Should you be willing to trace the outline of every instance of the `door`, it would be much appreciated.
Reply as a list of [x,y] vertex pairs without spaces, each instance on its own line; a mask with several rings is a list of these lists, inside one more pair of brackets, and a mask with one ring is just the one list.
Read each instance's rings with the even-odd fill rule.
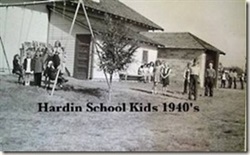
[[73,77],[79,79],[84,80],[88,79],[89,61],[89,53],[90,49],[91,35],[86,35],[78,34],[80,35],[76,35],[75,53],[74,66],[74,73]]

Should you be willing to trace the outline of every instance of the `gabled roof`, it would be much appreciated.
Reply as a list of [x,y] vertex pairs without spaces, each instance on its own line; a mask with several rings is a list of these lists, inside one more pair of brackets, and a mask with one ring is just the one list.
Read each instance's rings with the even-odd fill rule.
[[[143,26],[147,26],[150,30],[164,30],[164,29],[153,22],[137,12],[126,5],[118,0],[100,0],[100,2],[98,3],[91,0],[84,0],[84,3],[87,8],[89,8],[97,10],[102,12],[105,13],[111,14],[115,16],[120,17],[131,20]],[[77,3],[76,1],[75,3]]]
[[[128,29],[128,33],[127,35],[128,39],[133,39],[137,40],[142,43],[150,44],[154,46],[164,46],[157,42],[143,35],[138,32],[133,31],[132,29]],[[106,32],[107,28],[107,25],[104,24],[104,20],[103,20],[96,18],[89,18],[91,25],[92,28],[95,33],[102,33]],[[68,10],[63,10],[63,8],[56,6],[57,7],[48,6],[48,7],[51,11],[60,15],[63,17],[65,17],[65,20],[68,19],[71,21],[73,20],[74,15],[74,11]],[[79,13],[76,19],[76,24],[77,24],[87,29],[89,29],[87,21],[84,14]]]
[[143,35],[156,41],[165,46],[164,48],[169,48],[188,49],[200,49],[207,50],[220,53],[221,54],[225,55],[225,53],[208,43],[199,38],[192,34],[188,32],[167,33],[163,33],[145,32],[141,32]]

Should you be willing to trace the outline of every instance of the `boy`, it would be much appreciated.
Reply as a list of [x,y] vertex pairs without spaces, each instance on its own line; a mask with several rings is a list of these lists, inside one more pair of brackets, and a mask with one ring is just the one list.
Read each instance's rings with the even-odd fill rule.
[[191,71],[190,64],[191,66],[190,61],[189,64],[188,62],[185,70],[184,73],[184,89],[183,94],[186,94],[187,93],[187,89],[190,82],[190,73]]
[[214,82],[216,78],[216,72],[213,68],[213,64],[211,63],[209,63],[209,68],[206,69],[205,76],[205,96],[208,96],[208,93],[211,98],[213,96],[213,92]]
[[189,94],[188,99],[192,100],[191,99],[192,94],[194,96],[194,100],[197,100],[198,89],[199,73],[199,67],[197,65],[197,61],[195,58],[193,61],[193,65],[191,67],[190,79],[189,90]]

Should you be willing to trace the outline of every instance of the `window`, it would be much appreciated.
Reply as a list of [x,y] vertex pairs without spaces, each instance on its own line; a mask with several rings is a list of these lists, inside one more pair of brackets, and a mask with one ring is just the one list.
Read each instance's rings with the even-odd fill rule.
[[148,51],[144,50],[143,52],[142,61],[144,63],[148,63]]

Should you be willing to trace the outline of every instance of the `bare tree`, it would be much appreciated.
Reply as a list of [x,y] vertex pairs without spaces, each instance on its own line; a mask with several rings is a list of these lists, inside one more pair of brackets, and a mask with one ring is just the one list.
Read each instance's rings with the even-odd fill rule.
[[131,32],[131,30],[125,26],[124,22],[114,20],[110,17],[106,15],[104,22],[106,28],[105,28],[104,32],[100,33],[99,36],[101,43],[97,43],[99,49],[97,49],[100,59],[99,67],[106,73],[109,74],[108,84],[109,86],[109,101],[111,101],[112,85],[113,77],[114,73],[125,70],[130,63],[133,62],[133,58],[134,54],[138,48],[138,41],[128,36]]

